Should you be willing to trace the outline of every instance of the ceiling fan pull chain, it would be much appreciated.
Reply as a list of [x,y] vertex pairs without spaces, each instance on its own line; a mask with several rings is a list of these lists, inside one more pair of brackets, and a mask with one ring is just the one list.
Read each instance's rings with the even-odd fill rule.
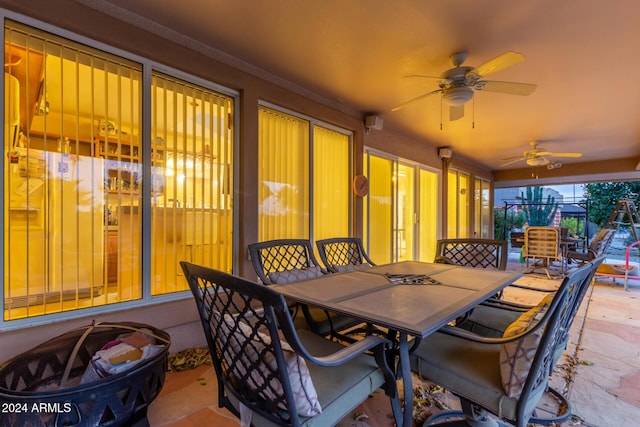
[[472,129],[475,129],[475,95],[472,99]]
[[443,97],[443,93],[445,92],[441,92],[441,96],[440,111],[440,128],[441,132],[443,130],[442,119],[442,115],[443,115],[442,111]]

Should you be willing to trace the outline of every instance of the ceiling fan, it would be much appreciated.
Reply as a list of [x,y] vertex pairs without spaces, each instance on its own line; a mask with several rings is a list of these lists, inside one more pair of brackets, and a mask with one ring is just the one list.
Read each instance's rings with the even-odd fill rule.
[[515,95],[526,96],[534,92],[536,88],[536,84],[484,80],[485,76],[502,70],[525,60],[524,55],[510,50],[478,67],[462,66],[467,57],[467,51],[453,53],[450,57],[454,67],[442,73],[440,77],[436,77],[421,75],[410,75],[404,77],[413,77],[437,80],[439,89],[432,91],[409,100],[393,108],[392,111],[396,111],[414,102],[435,94],[442,94],[442,100],[450,106],[450,120],[456,120],[464,117],[464,104],[473,98],[475,91],[483,91],[496,92]]
[[577,152],[553,152],[547,151],[538,147],[538,144],[535,140],[530,143],[532,149],[524,151],[524,155],[500,159],[505,162],[500,166],[504,167],[520,161],[525,161],[527,165],[535,167],[538,166],[552,166],[550,169],[556,168],[562,165],[558,162],[552,162],[548,157],[556,158],[561,157],[578,158],[582,157],[582,154]]

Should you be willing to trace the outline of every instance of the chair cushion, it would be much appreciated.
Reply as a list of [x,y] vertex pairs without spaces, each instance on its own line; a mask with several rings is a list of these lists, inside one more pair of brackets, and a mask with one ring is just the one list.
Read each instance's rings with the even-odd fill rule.
[[[248,339],[254,335],[252,328],[243,322],[226,315],[225,320],[221,325],[227,339],[227,345],[231,346],[233,354],[245,359],[242,364],[230,364],[240,371],[235,374],[241,378],[246,372],[243,367],[252,367],[255,371],[255,367],[264,364],[271,370],[277,370],[277,362],[272,352],[263,353],[266,344],[271,344],[270,336],[257,332],[258,337],[252,338],[252,345],[246,344]],[[281,344],[296,407],[298,413],[302,416],[314,416],[320,414],[322,411],[316,390],[310,376],[305,360],[294,352],[287,342],[282,341]],[[279,380],[273,378],[261,393],[267,399],[272,399],[285,393]],[[255,391],[264,386],[264,376],[260,373],[251,374],[248,379],[248,386]],[[256,368],[265,373],[268,369]],[[226,353],[225,356],[232,357]]]
[[499,345],[478,343],[442,333],[435,332],[424,339],[410,357],[412,370],[421,377],[442,386],[456,395],[470,400],[492,412],[508,419],[515,419],[517,400],[506,396],[501,382],[499,359]]
[[[322,407],[322,413],[316,416],[301,419],[301,425],[305,427],[323,427],[335,425],[384,383],[384,378],[373,357],[364,354],[344,364],[336,367],[324,367],[309,363],[308,368],[318,393],[320,403]],[[326,356],[339,350],[344,346],[307,331],[298,331],[300,340],[308,351],[315,356]],[[274,423],[254,413],[251,422],[252,426],[259,427],[277,427]],[[234,407],[239,408],[238,401],[232,393],[227,394]]]
[[472,311],[468,319],[463,322],[459,327],[485,337],[499,338],[503,336],[505,330],[523,314],[521,311],[516,311],[485,305],[477,305]]
[[311,267],[304,269],[300,269],[296,268],[289,270],[285,271],[275,272],[268,273],[269,278],[276,284],[281,284],[294,282],[299,281],[306,280],[322,276],[322,272],[320,268],[316,266],[317,267]]
[[[517,340],[507,343],[501,344],[500,355],[500,367],[503,386],[506,394],[511,397],[515,397],[519,396],[526,381],[528,375],[539,344],[545,328],[540,327],[530,334]],[[539,302],[536,306],[519,316],[516,321],[509,325],[504,332],[503,337],[507,338],[521,333],[527,330],[537,322],[544,314],[551,303],[555,294],[549,294]]]

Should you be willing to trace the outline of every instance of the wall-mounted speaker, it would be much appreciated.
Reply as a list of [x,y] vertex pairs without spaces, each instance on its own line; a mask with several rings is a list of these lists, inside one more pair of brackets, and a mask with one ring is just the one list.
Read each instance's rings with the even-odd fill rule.
[[368,130],[374,129],[375,130],[382,130],[383,128],[383,120],[381,117],[374,115],[370,115],[365,117],[365,128]]

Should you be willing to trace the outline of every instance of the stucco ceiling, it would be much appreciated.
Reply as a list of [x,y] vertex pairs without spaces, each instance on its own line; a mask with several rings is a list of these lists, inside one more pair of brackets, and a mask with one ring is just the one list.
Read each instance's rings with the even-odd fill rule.
[[[104,3],[114,5],[229,54],[243,62],[312,92],[339,108],[377,114],[384,119],[384,125],[422,138],[434,146],[450,146],[455,153],[495,170],[501,170],[502,158],[521,155],[533,139],[548,151],[583,152],[582,159],[562,159],[564,164],[622,158],[640,158],[640,91],[636,78],[640,73],[639,25],[640,3],[636,0],[542,0],[530,1],[496,0],[451,1],[447,0],[325,0],[319,1],[271,0],[112,0]],[[409,99],[438,88],[432,80],[404,77],[413,74],[437,76],[451,67],[449,55],[460,50],[469,51],[465,65],[477,66],[507,51],[521,52],[525,61],[492,75],[487,79],[537,84],[537,90],[528,97],[486,92],[475,93],[475,103],[467,103],[464,118],[450,123],[446,106],[441,118],[440,96],[429,97],[393,113],[391,108]]]

